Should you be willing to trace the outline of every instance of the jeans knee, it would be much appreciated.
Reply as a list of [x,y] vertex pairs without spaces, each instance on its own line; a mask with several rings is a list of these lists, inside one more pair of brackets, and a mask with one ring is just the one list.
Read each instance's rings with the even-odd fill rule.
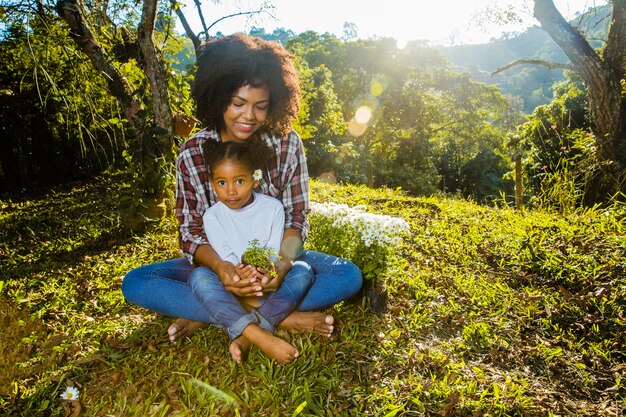
[[213,271],[206,267],[201,266],[194,269],[190,274],[188,280],[188,284],[194,293],[199,290],[205,290],[221,282],[217,276]]
[[346,276],[350,277],[350,284],[352,285],[350,289],[352,294],[350,295],[354,295],[359,292],[362,286],[363,282],[363,278],[361,270],[353,263],[349,261],[348,266],[349,264],[348,275]]
[[137,268],[130,271],[123,277],[122,281],[121,290],[124,297],[129,301],[134,302],[136,299],[136,297],[140,291],[138,288],[140,285],[139,281],[142,275],[139,270],[142,268]]

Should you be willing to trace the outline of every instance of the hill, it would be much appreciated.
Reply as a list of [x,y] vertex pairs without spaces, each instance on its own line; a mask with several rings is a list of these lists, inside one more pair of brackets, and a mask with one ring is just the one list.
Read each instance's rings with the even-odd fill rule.
[[[552,70],[537,65],[522,65],[495,76],[489,75],[496,69],[520,59],[540,59],[553,62],[564,63],[570,62],[563,52],[540,27],[532,27],[521,33],[508,35],[500,39],[495,39],[488,43],[472,45],[461,45],[439,48],[460,72],[469,72],[475,81],[499,86],[503,93],[523,99],[523,111],[529,113],[539,105],[548,103],[552,98],[552,85],[565,79],[563,71],[558,69]],[[601,46],[599,39],[605,39],[608,27],[606,16],[610,15],[611,8],[607,5],[592,9],[576,17],[571,23],[591,39],[596,39],[591,45],[597,48]]]
[[[10,416],[113,415],[136,416],[153,415],[190,416],[233,415],[233,406],[243,415],[268,416],[300,415],[387,416],[418,414],[452,416],[500,415],[537,416],[551,415],[612,416],[621,414],[626,389],[623,384],[626,356],[622,349],[626,340],[626,269],[625,206],[569,213],[484,207],[466,201],[437,198],[411,198],[395,190],[313,183],[313,200],[365,205],[369,211],[401,217],[410,223],[410,233],[384,276],[389,289],[388,311],[377,316],[367,308],[367,298],[334,307],[337,326],[333,340],[328,341],[305,335],[283,335],[298,347],[302,355],[293,363],[281,368],[253,350],[247,363],[239,367],[228,358],[225,333],[213,327],[197,332],[189,339],[172,346],[164,335],[170,320],[126,303],[119,289],[123,275],[133,267],[178,256],[175,222],[170,217],[147,233],[129,236],[120,227],[116,202],[123,187],[123,177],[105,177],[89,183],[78,183],[25,197],[0,197],[0,282],[2,321],[0,380],[0,414]],[[59,395],[68,385],[80,389],[79,402],[59,401]]]

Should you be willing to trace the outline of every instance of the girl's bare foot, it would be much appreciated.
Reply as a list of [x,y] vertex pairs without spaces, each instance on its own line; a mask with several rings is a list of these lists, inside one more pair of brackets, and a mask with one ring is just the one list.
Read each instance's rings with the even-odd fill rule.
[[167,331],[170,342],[174,343],[178,340],[193,333],[194,331],[208,326],[208,324],[183,318],[178,318],[175,322],[170,325]]
[[245,361],[248,355],[251,346],[251,342],[244,336],[240,336],[231,342],[230,347],[229,345],[229,350],[233,359],[238,363]]
[[250,324],[243,331],[242,335],[261,350],[265,355],[274,360],[280,364],[287,364],[294,360],[300,354],[294,346],[266,331],[254,324]]
[[324,313],[316,312],[306,312],[294,311],[279,324],[279,328],[290,331],[315,333],[321,336],[330,337],[334,329],[333,325],[334,321],[333,317]]

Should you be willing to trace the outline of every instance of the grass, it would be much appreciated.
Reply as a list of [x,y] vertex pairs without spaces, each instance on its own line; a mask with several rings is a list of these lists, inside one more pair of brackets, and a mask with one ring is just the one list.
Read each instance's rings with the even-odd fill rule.
[[[3,197],[0,202],[0,311],[2,334],[0,341],[0,414],[11,416],[202,416],[225,415],[282,416],[547,416],[554,415],[617,416],[623,414],[626,331],[626,244],[623,206],[559,214],[540,210],[520,212],[507,208],[490,208],[463,201],[438,198],[410,198],[394,190],[313,184],[313,200],[366,205],[374,212],[399,216],[411,223],[411,234],[386,276],[390,292],[388,311],[382,315],[371,314],[365,301],[340,304],[332,310],[338,321],[335,339],[328,341],[305,335],[287,336],[303,354],[292,364],[279,367],[254,350],[245,364],[237,365],[227,355],[228,340],[222,330],[210,328],[195,333],[190,339],[172,346],[163,335],[172,318],[160,317],[125,302],[119,288],[124,274],[134,267],[178,256],[175,223],[171,219],[141,235],[126,234],[120,226],[116,202],[123,187],[121,178],[113,177],[44,191],[27,197]],[[61,401],[58,397],[68,384],[80,388],[80,405]]]

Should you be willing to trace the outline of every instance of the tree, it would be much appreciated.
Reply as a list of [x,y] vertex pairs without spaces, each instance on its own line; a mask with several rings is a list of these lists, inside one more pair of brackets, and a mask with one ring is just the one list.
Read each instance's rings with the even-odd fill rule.
[[106,121],[120,119],[117,103],[107,92],[103,77],[93,67],[87,58],[75,50],[65,46],[73,44],[65,28],[48,15],[31,15],[28,26],[19,20],[7,19],[0,43],[0,137],[0,189],[30,188],[37,185],[52,185],[95,175],[113,166],[120,166],[123,159],[121,155],[126,143],[122,130],[115,124]]
[[552,0],[534,0],[534,15],[544,29],[569,58],[571,64],[555,64],[550,62],[521,60],[499,69],[494,73],[500,72],[520,63],[533,63],[551,67],[560,67],[568,69],[581,78],[586,87],[589,101],[589,116],[596,146],[595,161],[593,168],[595,175],[591,177],[589,189],[594,191],[596,195],[587,197],[590,202],[604,201],[620,192],[626,192],[626,95],[624,95],[624,78],[626,70],[626,0],[612,0],[609,30],[603,47],[597,50],[593,48],[588,40],[578,30],[565,20],[556,8]]

